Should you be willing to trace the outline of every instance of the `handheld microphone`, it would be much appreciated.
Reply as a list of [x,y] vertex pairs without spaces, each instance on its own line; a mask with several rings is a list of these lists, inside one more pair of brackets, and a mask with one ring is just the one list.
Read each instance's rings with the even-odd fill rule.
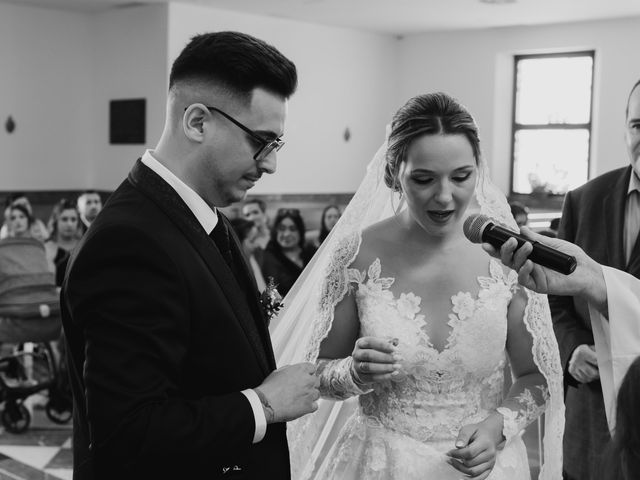
[[568,255],[548,246],[535,241],[532,241],[522,236],[518,233],[496,224],[488,216],[480,214],[471,214],[466,219],[463,226],[463,230],[466,237],[473,243],[489,243],[498,250],[511,236],[517,240],[519,249],[526,242],[533,244],[533,250],[529,257],[531,261],[544,267],[552,269],[563,274],[568,275],[575,270],[577,263],[575,257]]

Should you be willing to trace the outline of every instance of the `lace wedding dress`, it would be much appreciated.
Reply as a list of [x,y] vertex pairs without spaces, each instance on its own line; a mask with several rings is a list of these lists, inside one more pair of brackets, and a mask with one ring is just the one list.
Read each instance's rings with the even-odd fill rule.
[[[520,480],[530,478],[527,458],[521,430],[544,410],[543,462],[539,480],[561,480],[564,414],[562,370],[546,297],[529,291],[523,321],[533,340],[531,355],[545,381],[544,385],[527,385],[509,399],[510,409],[501,407],[504,389],[506,314],[516,280],[515,274],[505,274],[499,263],[487,257],[487,273],[478,279],[478,293],[463,292],[453,296],[448,325],[451,330],[445,349],[438,351],[429,339],[429,307],[413,292],[392,290],[394,279],[385,275],[384,251],[378,254],[379,259],[363,271],[352,270],[352,265],[360,250],[363,229],[397,214],[403,208],[400,200],[383,182],[387,145],[385,141],[369,165],[364,179],[339,221],[285,299],[283,309],[271,325],[273,347],[279,366],[303,361],[317,362],[321,343],[331,328],[335,308],[350,290],[355,295],[363,335],[398,337],[405,372],[400,380],[374,386],[371,392],[355,396],[324,393],[340,401],[321,400],[318,411],[287,424],[293,480],[328,479],[386,479],[457,480],[465,476],[446,463],[445,452],[452,450],[461,426],[483,420],[489,412],[497,410],[503,415],[506,444],[498,454],[490,480]],[[480,160],[476,201],[468,212],[479,212],[512,229],[517,229],[505,197],[489,178],[485,162]],[[320,360],[319,375],[327,365]]]
[[[430,321],[428,305],[423,305],[421,298],[411,292],[392,293],[393,278],[384,276],[384,267],[378,258],[366,271],[347,270],[358,308],[363,336],[399,338],[398,353],[404,358],[401,380],[374,385],[372,392],[358,396],[358,408],[348,421],[328,455],[329,461],[320,474],[320,478],[376,480],[389,479],[422,479],[457,480],[463,475],[447,463],[445,453],[452,449],[460,428],[464,425],[481,421],[502,404],[505,364],[505,347],[507,332],[507,310],[517,279],[515,272],[506,275],[498,261],[490,260],[488,276],[478,278],[479,292],[477,296],[462,291],[451,298],[452,306],[448,324],[451,329],[446,346],[439,352],[430,341],[427,328]],[[492,480],[521,480],[530,478],[525,446],[518,434],[511,437],[497,457],[495,467],[488,478]],[[525,390],[519,399],[522,408],[519,412],[501,411],[516,433],[541,413],[541,408],[533,398],[547,395]],[[322,393],[331,397],[332,391]]]

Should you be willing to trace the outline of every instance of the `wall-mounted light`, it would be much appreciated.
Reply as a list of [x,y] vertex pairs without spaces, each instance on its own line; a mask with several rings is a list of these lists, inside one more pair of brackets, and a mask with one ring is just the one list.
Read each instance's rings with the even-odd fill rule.
[[343,133],[343,138],[345,142],[348,142],[350,140],[351,136],[351,132],[349,128],[350,127],[346,127]]
[[5,123],[5,130],[10,134],[14,132],[16,127],[16,124],[11,115],[7,118],[7,119]]

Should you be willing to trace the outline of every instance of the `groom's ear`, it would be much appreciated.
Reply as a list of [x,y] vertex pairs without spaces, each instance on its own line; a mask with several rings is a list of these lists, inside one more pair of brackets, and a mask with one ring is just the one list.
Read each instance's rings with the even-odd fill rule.
[[206,137],[205,126],[207,117],[209,113],[208,109],[203,104],[191,104],[185,110],[182,119],[182,128],[185,135],[189,140],[199,143],[202,143]]

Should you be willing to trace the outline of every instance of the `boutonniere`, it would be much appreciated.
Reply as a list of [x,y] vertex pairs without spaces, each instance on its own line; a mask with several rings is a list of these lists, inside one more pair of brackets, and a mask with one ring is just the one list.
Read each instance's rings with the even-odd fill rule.
[[282,297],[279,293],[273,277],[269,277],[268,283],[265,289],[260,296],[260,303],[267,318],[267,323],[270,323],[271,319],[276,315],[283,305],[282,301]]

